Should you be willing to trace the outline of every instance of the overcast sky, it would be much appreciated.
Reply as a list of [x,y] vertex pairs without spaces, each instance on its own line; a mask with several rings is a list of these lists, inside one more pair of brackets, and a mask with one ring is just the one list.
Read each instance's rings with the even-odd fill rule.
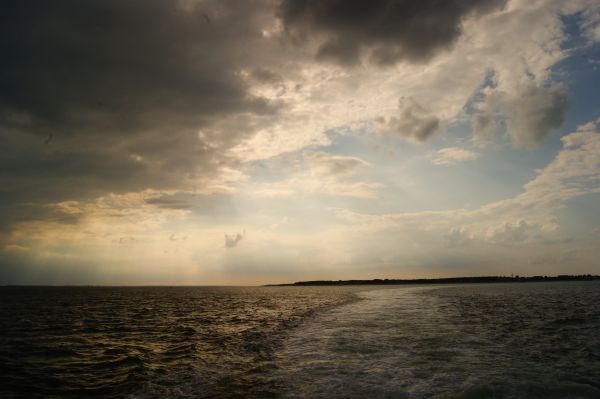
[[399,278],[494,275],[600,274],[600,3],[596,0],[420,0],[221,0],[57,0],[53,1],[18,0],[3,3],[0,22],[0,284],[260,284],[312,279]]

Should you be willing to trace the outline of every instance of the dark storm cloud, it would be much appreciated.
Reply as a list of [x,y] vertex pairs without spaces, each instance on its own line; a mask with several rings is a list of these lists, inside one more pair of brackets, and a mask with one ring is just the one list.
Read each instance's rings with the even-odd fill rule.
[[242,69],[258,70],[260,62],[259,50],[266,40],[260,29],[274,19],[274,11],[270,2],[254,1],[90,0],[67,0],[47,1],[25,0],[3,3],[0,22],[0,194],[4,211],[0,211],[0,224],[13,219],[10,208],[22,203],[40,203],[97,196],[105,193],[178,187],[185,180],[214,176],[218,169],[229,162],[223,153],[253,132],[240,128],[212,129],[213,124],[230,116],[251,115],[258,117],[277,113],[281,105],[248,94],[249,88],[239,73]]
[[[242,63],[240,48],[235,44],[259,36],[252,2],[235,2],[235,7],[226,7],[232,2],[214,3],[206,2],[192,8],[181,8],[178,2],[165,0],[91,1],[62,0],[53,2],[37,1],[10,2],[3,7],[1,26],[3,63],[0,78],[0,101],[3,120],[15,126],[32,127],[37,131],[59,128],[56,138],[66,134],[88,134],[99,132],[117,134],[151,128],[194,127],[213,114],[245,110],[252,111],[261,106],[260,100],[248,96],[241,81],[235,78],[235,71]],[[204,17],[205,13],[215,14],[210,25]]]
[[423,62],[434,56],[438,51],[449,48],[460,35],[462,19],[471,14],[482,14],[503,6],[504,1],[498,0],[363,0],[354,1],[334,0],[283,0],[280,9],[280,14],[287,32],[294,38],[303,40],[312,35],[322,35],[325,39],[317,51],[317,58],[334,61],[344,65],[351,65],[360,62],[361,51],[366,50],[371,61],[380,65],[392,64],[401,60],[416,62]]

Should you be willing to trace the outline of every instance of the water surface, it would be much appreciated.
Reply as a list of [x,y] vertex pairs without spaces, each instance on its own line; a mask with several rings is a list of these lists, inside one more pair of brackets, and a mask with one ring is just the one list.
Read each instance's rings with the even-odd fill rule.
[[132,288],[0,287],[0,398],[66,397],[137,398],[269,397],[277,395],[278,389],[267,373],[274,366],[273,356],[283,337],[303,319],[315,312],[352,299],[351,293],[359,289],[350,287],[156,287]]
[[557,283],[500,284],[408,287],[279,287],[229,288],[225,287],[131,288],[24,288],[8,287],[0,289],[0,398],[82,398],[232,398],[237,397],[338,398],[600,398],[600,282]]
[[448,287],[408,287],[359,293],[363,300],[321,314],[315,319],[297,329],[277,354],[280,377],[285,380],[283,397],[343,398],[600,398],[600,283],[548,283],[465,285]]

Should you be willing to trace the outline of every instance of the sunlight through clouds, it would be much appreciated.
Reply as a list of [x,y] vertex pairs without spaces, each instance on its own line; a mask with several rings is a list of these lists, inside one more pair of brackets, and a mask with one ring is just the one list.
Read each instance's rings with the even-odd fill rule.
[[13,4],[2,17],[0,50],[5,54],[0,82],[0,283],[188,283],[203,284],[280,282],[288,278],[417,276],[503,273],[507,261],[533,274],[543,269],[594,272],[599,236],[587,233],[598,229],[599,157],[598,123],[600,100],[592,89],[598,86],[600,6],[597,1],[486,1],[464,0],[414,4],[385,0],[361,3],[351,8],[339,1],[268,1],[224,2],[213,0],[170,2],[89,1],[84,8],[63,0],[46,4]]

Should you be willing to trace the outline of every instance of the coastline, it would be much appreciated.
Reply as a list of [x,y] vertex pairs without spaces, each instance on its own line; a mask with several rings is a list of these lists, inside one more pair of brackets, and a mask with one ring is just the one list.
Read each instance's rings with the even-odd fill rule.
[[360,280],[323,280],[301,281],[292,283],[276,284],[269,284],[264,286],[328,286],[351,285],[412,285],[435,284],[470,284],[493,283],[513,283],[566,281],[596,281],[600,280],[600,275],[595,275],[586,274],[584,275],[568,275],[546,276],[530,276],[526,277],[518,276],[490,276],[468,277],[435,278],[427,279],[382,279]]

